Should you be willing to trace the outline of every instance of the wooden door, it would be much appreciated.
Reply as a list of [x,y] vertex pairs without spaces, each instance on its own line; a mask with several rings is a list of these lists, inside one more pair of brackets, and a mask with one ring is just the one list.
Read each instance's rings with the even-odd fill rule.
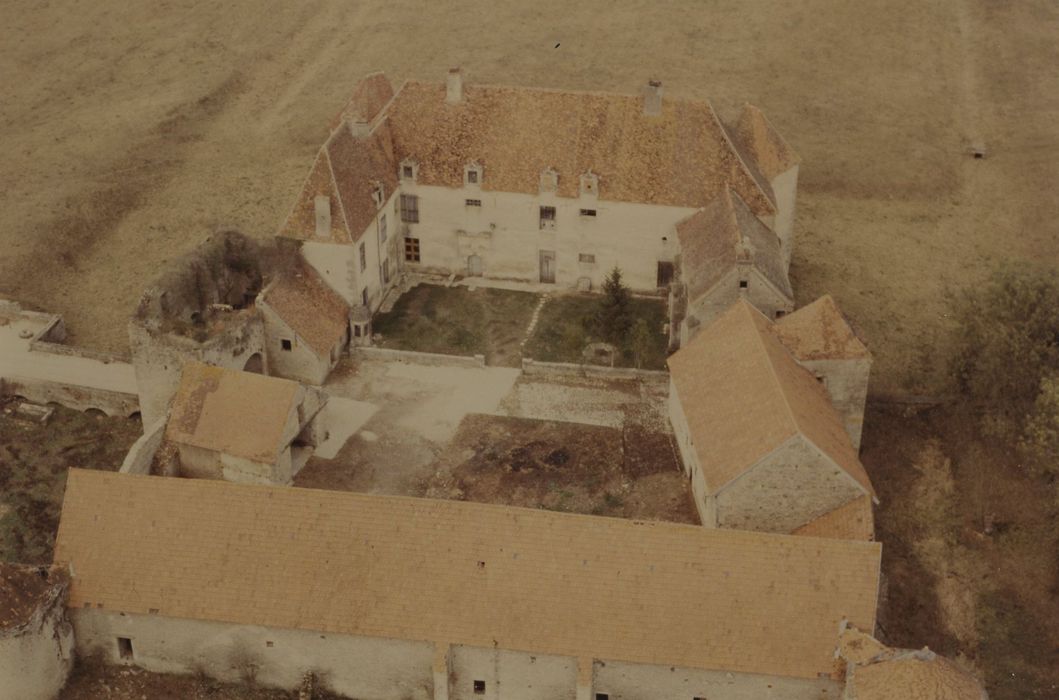
[[554,251],[539,250],[540,283],[555,283],[555,276],[556,268]]

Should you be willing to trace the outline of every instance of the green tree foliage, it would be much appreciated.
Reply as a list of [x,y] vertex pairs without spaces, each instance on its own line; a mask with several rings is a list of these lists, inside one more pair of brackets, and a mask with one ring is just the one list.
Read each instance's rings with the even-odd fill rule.
[[605,341],[617,345],[621,344],[632,325],[632,316],[630,308],[630,295],[628,287],[623,282],[621,270],[616,266],[608,275],[603,284],[603,295],[595,318],[598,333]]
[[1026,455],[1044,455],[1050,449],[1054,456],[1056,423],[1059,419],[1059,388],[1056,384],[1059,373],[1059,273],[1053,269],[1008,266],[997,270],[983,286],[968,290],[954,300],[954,310],[959,329],[953,371],[963,393],[983,409],[984,428],[992,435],[1019,444]]

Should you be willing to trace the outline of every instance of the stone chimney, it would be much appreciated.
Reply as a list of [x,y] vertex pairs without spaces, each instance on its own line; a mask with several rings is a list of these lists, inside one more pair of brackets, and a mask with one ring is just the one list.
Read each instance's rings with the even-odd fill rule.
[[643,101],[644,114],[648,116],[657,116],[661,114],[662,105],[663,89],[661,81],[655,80],[650,80],[643,90],[644,103]]
[[446,92],[446,102],[452,104],[456,104],[461,102],[463,98],[463,74],[461,68],[457,67],[449,70],[447,77]]

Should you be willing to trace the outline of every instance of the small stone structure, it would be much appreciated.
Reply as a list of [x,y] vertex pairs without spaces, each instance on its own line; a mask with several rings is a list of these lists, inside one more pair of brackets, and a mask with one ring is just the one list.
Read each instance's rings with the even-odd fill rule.
[[66,608],[69,579],[65,566],[32,566],[0,562],[0,700],[52,700],[64,685],[73,662],[74,636]]
[[308,459],[314,447],[327,438],[321,412],[328,396],[318,389],[303,386],[293,381],[196,363],[184,365],[181,382],[173,401],[165,437],[178,448],[181,476],[213,478],[252,483],[289,484]]
[[702,520],[706,526],[790,533],[852,502],[868,503],[876,494],[826,390],[810,371],[799,365],[780,341],[771,321],[746,300],[739,300],[668,360],[671,374],[670,419]]

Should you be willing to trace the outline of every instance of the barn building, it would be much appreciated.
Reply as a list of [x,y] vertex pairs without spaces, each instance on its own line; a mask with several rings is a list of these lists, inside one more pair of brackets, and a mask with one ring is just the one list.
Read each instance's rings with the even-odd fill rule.
[[251,675],[264,685],[294,688],[310,668],[328,688],[350,697],[436,699],[628,700],[632,698],[738,700],[839,700],[845,677],[835,652],[844,620],[862,629],[874,629],[879,580],[879,543],[778,535],[578,515],[484,504],[143,476],[71,469],[54,557],[73,571],[69,603],[79,653],[101,652],[111,661],[163,672],[202,672],[232,681]]

